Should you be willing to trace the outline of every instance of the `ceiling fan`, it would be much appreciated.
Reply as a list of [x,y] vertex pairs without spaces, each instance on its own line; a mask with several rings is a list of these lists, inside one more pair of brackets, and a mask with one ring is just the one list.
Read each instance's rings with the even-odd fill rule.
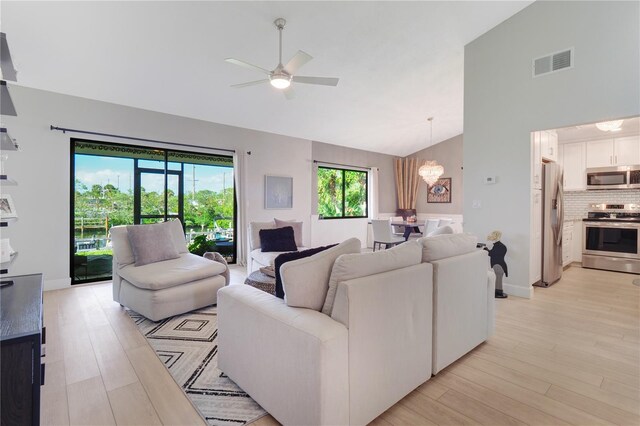
[[330,86],[337,86],[339,78],[299,76],[295,75],[298,70],[305,64],[311,60],[312,56],[300,50],[292,57],[286,65],[282,65],[282,32],[287,21],[281,17],[273,21],[279,33],[279,59],[277,67],[270,71],[261,67],[233,58],[227,58],[225,61],[236,65],[255,70],[268,75],[268,78],[249,82],[231,85],[231,87],[240,88],[261,84],[269,82],[274,87],[283,91],[288,100],[294,96],[290,86],[292,82]]

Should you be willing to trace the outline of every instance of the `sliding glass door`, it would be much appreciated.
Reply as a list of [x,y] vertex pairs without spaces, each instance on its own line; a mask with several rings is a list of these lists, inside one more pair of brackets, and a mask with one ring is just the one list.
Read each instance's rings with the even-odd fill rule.
[[190,250],[199,253],[204,246],[209,251],[217,251],[223,254],[230,263],[235,262],[236,250],[235,242],[236,212],[232,157],[225,156],[115,144],[73,139],[71,151],[72,202],[70,266],[73,284],[111,279],[112,256],[109,232],[111,226],[153,223],[177,219],[182,221]]

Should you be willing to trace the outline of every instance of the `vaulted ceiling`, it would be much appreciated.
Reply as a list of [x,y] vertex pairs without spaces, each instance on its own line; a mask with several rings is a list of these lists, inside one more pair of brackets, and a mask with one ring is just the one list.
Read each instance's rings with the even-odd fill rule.
[[[2,31],[7,33],[20,85],[156,111],[313,140],[397,155],[409,154],[430,145],[428,117],[433,116],[433,144],[459,134],[463,131],[463,81],[464,45],[529,5],[531,1],[501,2],[81,2],[1,2]],[[271,70],[277,65],[277,32],[272,21],[278,17],[285,17],[283,63],[299,49],[315,57],[298,74],[341,78],[337,88],[295,84],[295,99],[288,100],[269,85],[233,89],[229,85],[260,79],[263,75],[223,62],[226,57],[235,57]]]

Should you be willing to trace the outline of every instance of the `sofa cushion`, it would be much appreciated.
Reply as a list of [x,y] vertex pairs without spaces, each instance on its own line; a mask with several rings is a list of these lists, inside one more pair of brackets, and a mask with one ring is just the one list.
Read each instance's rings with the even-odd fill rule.
[[421,263],[422,254],[421,251],[421,245],[414,241],[409,241],[388,249],[375,252],[352,254],[345,254],[339,257],[335,262],[331,272],[328,291],[326,295],[322,309],[322,312],[328,315],[332,314],[338,283],[344,281],[385,272],[403,268]]
[[332,245],[324,246],[309,249],[301,251],[284,253],[277,256],[274,262],[274,269],[276,282],[275,283],[275,293],[276,297],[283,299],[285,294],[283,289],[282,280],[280,272],[280,268],[284,263],[308,257],[328,249],[337,245],[336,243]]
[[268,229],[263,229],[259,231],[261,243],[261,250],[264,252],[272,252],[293,251],[297,251],[297,246],[295,241],[293,228],[290,225],[282,228]]
[[276,228],[280,228],[288,226],[292,227],[294,231],[295,242],[297,246],[303,246],[303,240],[302,238],[303,234],[303,222],[293,221],[285,221],[277,219],[274,219]]
[[459,234],[445,234],[441,235],[424,237],[417,240],[422,246],[422,262],[429,262],[445,258],[468,253],[476,249],[477,237],[469,234],[457,233]]
[[121,267],[135,263],[135,258],[129,242],[127,230],[127,226],[121,225],[123,226],[115,226],[110,229],[110,235],[113,252],[116,261],[119,267]]
[[[253,260],[262,266],[270,267],[274,267],[276,257],[283,253],[289,253],[287,252],[262,252],[260,248],[258,248],[251,251],[250,255]],[[305,250],[305,247],[298,247],[298,250]]]
[[181,254],[178,258],[149,264],[141,266],[128,265],[120,269],[119,274],[122,278],[138,288],[153,290],[158,290],[199,280],[218,275],[224,274],[226,270],[226,266],[221,263],[212,261],[190,253]]
[[185,234],[182,225],[181,221],[179,219],[175,219],[162,223],[162,225],[167,227],[168,229],[177,251],[180,254],[189,252],[187,247]]
[[258,249],[261,248],[261,242],[259,232],[262,229],[275,229],[275,224],[274,220],[269,222],[251,222],[249,226],[250,232],[250,243],[251,245],[250,250]]
[[290,306],[307,308],[320,311],[325,300],[329,286],[329,279],[334,262],[340,255],[352,253],[360,253],[361,243],[357,238],[351,238],[333,247],[309,257],[285,263],[281,266],[280,271],[285,294],[285,302]]
[[438,227],[431,232],[425,235],[428,236],[432,236],[448,234],[453,234],[455,233],[453,227],[450,225],[444,225],[446,226],[442,226]]
[[169,227],[162,223],[157,224],[143,225],[128,225],[127,228],[128,239],[135,258],[135,266],[141,266],[152,263],[172,259],[179,257],[174,241],[171,235]]

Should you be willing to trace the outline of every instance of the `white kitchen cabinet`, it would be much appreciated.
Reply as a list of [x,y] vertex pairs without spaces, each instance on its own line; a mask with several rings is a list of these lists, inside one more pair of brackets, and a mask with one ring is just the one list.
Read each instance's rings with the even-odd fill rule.
[[578,142],[574,143],[569,143],[561,145],[562,150],[561,161],[563,167],[564,179],[564,191],[577,191],[586,189],[586,175],[585,171],[586,167],[586,146],[585,142]]
[[541,244],[542,230],[542,192],[538,189],[533,189],[531,192],[531,208],[530,235],[530,263],[529,284],[531,285],[541,281],[541,256],[542,248]]
[[574,222],[574,225],[572,235],[572,245],[571,250],[572,262],[582,262],[583,239],[584,229],[583,222],[580,220]]
[[596,167],[620,166],[627,165],[640,164],[640,136],[629,136],[617,138],[588,141],[586,144],[586,164],[587,168]]
[[556,131],[541,131],[541,157],[546,160],[553,161],[558,161],[558,137]]
[[572,261],[573,236],[574,222],[569,221],[564,223],[563,229],[562,240],[562,263],[563,267],[569,265]]
[[613,166],[613,139],[604,139],[602,140],[587,141],[586,146],[586,168]]
[[627,136],[629,137],[614,138],[614,165],[635,165],[640,164],[640,136]]
[[540,132],[533,132],[531,135],[531,171],[532,169],[531,184],[533,189],[541,189],[542,181],[542,161],[541,157]]

